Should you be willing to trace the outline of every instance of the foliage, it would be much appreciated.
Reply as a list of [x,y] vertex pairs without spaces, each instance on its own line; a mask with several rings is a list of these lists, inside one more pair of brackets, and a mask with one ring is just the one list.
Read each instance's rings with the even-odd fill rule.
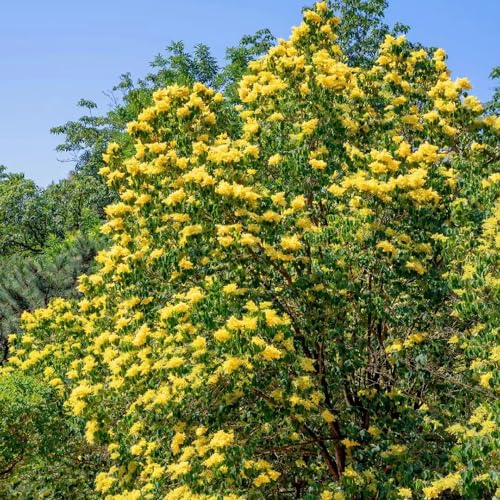
[[86,274],[91,270],[93,260],[97,252],[98,242],[80,237],[65,247],[61,245],[57,245],[57,254],[53,256],[49,254],[47,248],[45,254],[38,256],[15,256],[3,259],[0,271],[0,337],[6,338],[10,333],[19,332],[19,317],[23,311],[32,311],[37,308],[46,307],[51,299],[55,297],[76,297],[78,293],[75,288],[77,278],[82,274]]
[[262,58],[249,63],[249,71],[240,81],[236,106],[203,83],[170,85],[154,92],[151,101],[127,126],[127,138],[107,146],[100,172],[119,199],[105,209],[108,219],[101,229],[113,243],[97,255],[98,270],[80,279],[81,299],[53,299],[46,308],[22,314],[24,335],[12,338],[12,351],[1,376],[25,376],[56,389],[68,411],[67,422],[84,421],[87,445],[107,452],[110,462],[96,467],[95,494],[110,500],[149,498],[184,499],[235,498],[436,498],[441,495],[488,499],[498,487],[499,418],[498,406],[499,216],[498,134],[500,117],[485,113],[465,77],[451,81],[444,50],[417,50],[402,37],[386,36],[375,60],[355,65],[337,42],[343,26],[325,1],[303,11],[304,21]]
[[[500,112],[500,85],[497,85],[494,90],[492,98],[488,105],[487,109],[493,113],[497,113]],[[500,65],[493,68],[490,74],[490,78],[496,81],[496,80],[500,79]]]
[[41,191],[34,182],[25,178],[23,174],[16,174],[6,173],[5,167],[0,166],[0,255],[8,255],[13,253],[26,251],[33,252],[39,252],[43,248],[50,231],[49,226],[50,222],[47,216],[41,196]]
[[[78,434],[78,430],[70,428],[68,419],[64,417],[62,403],[53,388],[44,383],[19,374],[0,377],[0,407],[2,414],[0,421],[0,495],[4,498],[65,498],[86,499],[95,498],[92,488],[93,469],[100,465],[101,459],[93,452],[89,454],[89,448]],[[40,470],[44,470],[44,475],[40,476]],[[4,480],[9,475],[9,481]]]
[[69,234],[81,231],[88,233],[99,224],[104,215],[104,207],[111,202],[114,197],[105,194],[106,185],[92,177],[80,175],[74,175],[44,189],[39,188],[33,181],[25,178],[23,174],[6,173],[5,167],[0,167],[0,254],[4,256],[20,254],[40,254],[55,239],[62,240]]
[[[497,195],[492,211],[483,221],[477,236],[477,227],[469,227],[470,235],[457,244],[461,257],[461,272],[456,272],[450,277],[457,299],[453,313],[459,322],[459,332],[447,341],[457,348],[453,369],[456,374],[466,371],[467,393],[471,410],[466,415],[468,419],[459,419],[455,416],[456,422],[445,430],[455,437],[456,445],[451,452],[449,477],[458,477],[461,481],[461,493],[464,498],[488,498],[500,481],[499,468],[499,450],[500,434],[498,428],[500,421],[500,407],[498,398],[491,397],[492,390],[498,393],[500,353],[500,309],[499,305],[500,265],[500,255],[498,249],[500,245],[500,200]],[[479,198],[496,193],[491,178],[482,182],[482,188],[471,194],[472,210],[477,210]],[[492,177],[498,183],[498,166],[497,171]],[[431,485],[427,491],[431,495],[435,486]]]
[[386,35],[396,36],[408,32],[409,27],[398,22],[391,30],[384,20],[385,12],[388,6],[388,0],[331,0],[331,6],[341,18],[342,22],[337,29],[338,43],[351,64],[355,66],[370,67],[375,59],[380,46]]
[[86,235],[92,233],[105,217],[104,209],[108,204],[115,200],[115,196],[101,180],[91,175],[86,175],[82,173],[71,173],[67,178],[52,184],[43,190],[42,197],[49,215],[51,226],[55,227],[62,236],[81,233]]
[[190,85],[197,81],[213,87],[215,84],[219,69],[216,59],[212,55],[208,46],[204,44],[197,44],[194,48],[193,54],[187,53],[183,42],[173,42],[166,47],[167,58],[159,53],[151,64],[151,67],[156,69],[156,73],[151,73],[146,76],[145,80],[139,82],[143,87],[148,82],[152,89],[159,88],[174,83],[185,84]]

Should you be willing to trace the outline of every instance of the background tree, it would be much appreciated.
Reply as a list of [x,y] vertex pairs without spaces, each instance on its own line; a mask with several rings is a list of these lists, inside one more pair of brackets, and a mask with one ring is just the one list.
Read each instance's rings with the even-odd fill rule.
[[66,236],[80,233],[84,235],[89,235],[93,233],[105,216],[104,208],[116,198],[103,181],[92,175],[87,175],[82,172],[71,173],[68,177],[50,185],[42,192],[41,197],[50,219],[51,225],[58,228],[59,232]]
[[80,275],[88,273],[92,268],[94,258],[97,252],[98,241],[79,237],[75,241],[57,245],[52,251],[52,255],[48,253],[35,256],[14,256],[2,259],[0,271],[0,336],[5,338],[10,334],[19,332],[19,317],[23,311],[32,311],[38,308],[46,307],[51,299],[55,297],[76,297],[78,293],[75,288],[77,279]]
[[351,64],[362,67],[369,67],[376,57],[380,46],[388,34],[395,36],[409,32],[409,26],[397,22],[391,29],[384,21],[386,10],[388,6],[388,0],[330,0],[331,7],[342,20],[337,32],[338,42]]
[[[488,104],[487,109],[489,112],[498,114],[500,107],[500,85],[497,85],[494,90],[492,98]],[[500,66],[495,66],[490,73],[490,77],[493,81],[497,82],[498,79],[500,79]]]
[[41,195],[42,192],[33,181],[25,178],[23,174],[6,173],[5,166],[0,166],[0,255],[8,255],[18,252],[28,252],[37,253],[41,251],[51,233],[58,233],[58,229],[52,225]]

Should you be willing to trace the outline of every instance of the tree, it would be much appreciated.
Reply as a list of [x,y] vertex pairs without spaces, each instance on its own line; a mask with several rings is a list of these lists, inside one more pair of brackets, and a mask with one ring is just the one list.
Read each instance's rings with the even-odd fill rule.
[[[488,105],[487,109],[493,113],[498,113],[500,109],[500,86],[496,86],[494,90],[492,98]],[[492,70],[490,74],[490,78],[496,81],[496,80],[500,79],[500,66],[495,66]]]
[[104,207],[114,200],[114,196],[103,182],[90,175],[78,174],[71,174],[68,178],[52,184],[45,189],[39,188],[34,181],[25,178],[23,174],[6,173],[5,167],[0,167],[0,249],[2,256],[21,254],[41,254],[53,240],[63,240],[66,236],[80,232],[88,234],[99,225],[104,216]]
[[50,130],[52,134],[61,135],[65,135],[65,141],[57,146],[56,150],[70,155],[66,161],[70,161],[75,163],[77,171],[81,171],[85,175],[91,175],[97,177],[97,172],[101,160],[101,156],[105,149],[108,142],[112,140],[120,129],[121,124],[116,124],[107,116],[93,116],[92,111],[96,109],[97,105],[92,101],[81,99],[77,104],[79,108],[87,109],[88,114],[84,115],[77,121],[69,121],[62,125],[54,127]]
[[388,6],[388,0],[331,0],[331,6],[342,19],[337,31],[338,43],[353,66],[370,67],[375,59],[380,46],[387,35],[397,36],[409,32],[409,26],[397,22],[392,29],[384,22],[385,12]]
[[[99,244],[97,240],[87,239],[80,237],[73,242],[58,246],[56,255],[50,255],[47,250],[45,254],[35,256],[29,255],[13,256],[2,260],[2,266],[0,270],[0,338],[6,339],[8,335],[19,331],[19,319],[23,311],[30,311],[47,306],[52,298],[59,297],[69,298],[78,296],[75,286],[79,276],[90,272]],[[4,350],[8,349],[5,344]]]
[[102,180],[92,175],[87,175],[80,173],[71,173],[67,178],[52,184],[42,191],[41,197],[49,213],[50,224],[56,227],[65,235],[81,234],[88,235],[101,223],[105,216],[104,211],[105,207],[116,199],[114,194]]
[[49,222],[46,210],[41,199],[41,191],[34,182],[25,178],[23,174],[6,173],[5,166],[0,166],[0,255],[7,255],[17,252],[40,252],[50,232]]
[[127,498],[436,498],[442,494],[489,498],[500,485],[495,467],[499,443],[497,323],[499,304],[498,249],[498,116],[485,115],[466,78],[451,80],[443,50],[416,49],[402,37],[386,36],[377,57],[367,68],[353,64],[336,43],[339,20],[324,1],[305,11],[303,23],[261,59],[251,62],[239,85],[239,104],[229,114],[222,94],[202,84],[170,86],[154,92],[152,102],[128,125],[126,146],[109,143],[101,172],[120,200],[106,208],[108,220],[101,228],[113,244],[97,255],[98,271],[80,279],[81,300],[53,300],[47,308],[22,315],[24,333],[13,346],[4,374],[22,372],[40,381],[49,368],[48,384],[60,391],[73,420],[84,419],[88,444],[109,450],[110,466],[97,469],[96,492],[110,499]]

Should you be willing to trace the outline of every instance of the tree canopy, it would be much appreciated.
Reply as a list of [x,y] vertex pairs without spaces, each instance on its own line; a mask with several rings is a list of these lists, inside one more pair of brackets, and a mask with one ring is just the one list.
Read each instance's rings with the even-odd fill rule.
[[[351,498],[487,498],[500,494],[498,409],[500,290],[499,257],[500,182],[498,150],[499,119],[473,96],[468,78],[451,79],[444,49],[426,50],[386,31],[375,56],[353,44],[340,44],[345,31],[332,3],[320,2],[303,11],[303,22],[240,73],[238,87],[216,88],[215,67],[199,65],[195,78],[154,89],[116,142],[107,143],[99,171],[116,200],[105,208],[107,219],[100,229],[111,243],[96,256],[97,270],[79,279],[80,298],[53,299],[47,307],[22,314],[23,335],[11,335],[9,359],[0,372],[12,395],[15,377],[24,376],[27,406],[40,391],[56,413],[65,408],[62,420],[73,435],[67,447],[80,445],[92,462],[84,484],[94,484],[93,496],[111,500],[138,499]],[[0,467],[14,467],[20,441],[0,447]],[[186,60],[183,46],[175,46],[170,66]],[[41,437],[38,413],[28,422]],[[250,43],[269,43],[265,32]],[[386,2],[371,2],[376,15]],[[238,51],[234,60],[248,62]]]

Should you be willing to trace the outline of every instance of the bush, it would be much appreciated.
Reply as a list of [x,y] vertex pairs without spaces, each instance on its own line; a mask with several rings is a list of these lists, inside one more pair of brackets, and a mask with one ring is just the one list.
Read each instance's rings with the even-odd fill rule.
[[4,375],[0,378],[0,409],[2,417],[0,421],[0,495],[4,498],[69,498],[86,499],[95,497],[92,486],[96,468],[103,465],[99,458],[84,440],[76,424],[64,416],[62,402],[55,389],[42,381],[19,373]]

